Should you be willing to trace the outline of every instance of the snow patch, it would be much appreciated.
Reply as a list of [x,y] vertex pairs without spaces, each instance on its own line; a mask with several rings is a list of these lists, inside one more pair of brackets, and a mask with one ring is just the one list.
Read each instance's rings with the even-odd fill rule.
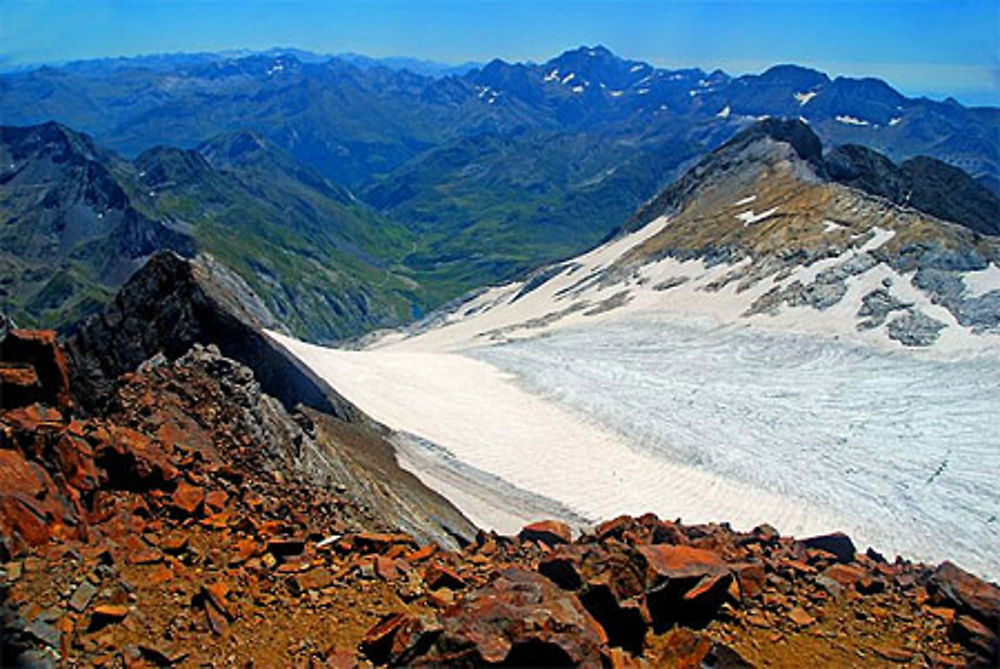
[[583,93],[585,89],[584,86],[578,85],[571,88],[572,92],[577,93]]
[[639,64],[632,66],[629,70],[630,73],[638,72],[644,69],[646,65]]
[[544,77],[544,81],[548,82],[555,81],[559,80],[559,69],[554,69]]
[[736,218],[742,221],[745,227],[763,220],[771,216],[778,211],[778,207],[772,207],[772,208],[758,214],[756,214],[751,210],[741,213],[736,215]]
[[569,73],[569,74],[562,78],[561,83],[565,85],[566,84],[567,84],[575,78],[575,73]]
[[748,204],[756,200],[758,195],[753,194],[734,202],[732,206],[740,206]]
[[620,97],[623,95],[623,91],[619,90],[613,90],[608,93],[613,97]]
[[852,116],[846,115],[837,115],[835,120],[843,124],[849,125],[860,126],[867,126],[871,125],[869,121],[857,118]]
[[890,119],[889,124],[890,127],[894,127],[902,122],[902,117],[895,117]]
[[840,224],[827,219],[823,221],[824,225],[824,233],[826,233],[842,229],[844,227]]
[[794,94],[794,97],[800,106],[803,106],[809,103],[817,94],[814,90],[809,92],[798,92]]
[[1000,290],[1000,268],[994,264],[990,264],[985,269],[976,271],[966,272],[963,277],[963,281],[966,287],[965,298],[974,298],[993,291]]
[[725,119],[729,118],[731,113],[731,109],[729,105],[726,105],[723,109],[719,111],[716,115],[717,118]]

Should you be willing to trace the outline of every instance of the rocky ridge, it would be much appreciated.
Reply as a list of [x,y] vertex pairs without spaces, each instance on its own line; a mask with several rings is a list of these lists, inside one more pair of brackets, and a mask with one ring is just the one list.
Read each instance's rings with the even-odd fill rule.
[[[975,190],[983,199],[965,198],[968,209],[956,210],[956,201],[942,195],[928,200],[927,189],[950,174],[947,167],[932,178],[859,147],[840,147],[826,153],[813,129],[801,121],[769,119],[747,129],[691,167],[683,176],[644,205],[618,233],[587,253],[534,271],[517,281],[473,293],[393,337],[459,339],[472,345],[534,335],[548,328],[581,325],[609,312],[615,317],[640,311],[682,316],[707,315],[728,324],[736,322],[797,330],[804,327],[880,346],[933,347],[940,343],[957,351],[982,348],[1000,332],[1000,237],[984,233],[1000,215],[1000,199],[968,180],[957,191]],[[955,214],[956,222],[938,217]]]
[[381,509],[359,503],[344,484],[318,479],[294,464],[316,457],[308,413],[291,417],[279,402],[260,393],[251,369],[198,344],[172,362],[159,355],[117,379],[113,395],[97,415],[79,417],[67,387],[69,376],[53,334],[14,331],[4,339],[0,425],[0,515],[4,663],[119,666],[223,664],[406,665],[748,666],[766,664],[987,666],[997,660],[1000,589],[946,562],[935,567],[859,552],[848,537],[838,534],[794,540],[764,525],[744,534],[718,524],[689,526],[651,516],[615,518],[576,536],[563,524],[547,520],[527,526],[515,538],[482,532],[460,550],[421,541],[387,523]]

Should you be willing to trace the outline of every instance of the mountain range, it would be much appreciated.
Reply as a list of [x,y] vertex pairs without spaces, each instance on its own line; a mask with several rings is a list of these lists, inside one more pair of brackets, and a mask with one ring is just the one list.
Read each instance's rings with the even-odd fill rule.
[[[295,50],[97,60],[0,75],[0,112],[5,122],[22,127],[4,130],[4,254],[6,291],[17,321],[63,326],[96,309],[153,248],[171,248],[187,255],[208,252],[230,267],[298,334],[320,342],[348,338],[378,327],[398,325],[481,285],[508,281],[554,260],[568,258],[600,242],[697,160],[764,116],[800,118],[819,139],[834,148],[824,168],[837,180],[995,235],[998,157],[997,110],[904,97],[880,80],[837,78],[791,64],[740,77],[694,69],[668,70],[621,58],[601,47],[580,47],[542,64],[493,62],[454,73],[417,74],[408,62],[320,56]],[[52,159],[51,152],[77,156],[70,160]],[[32,197],[49,192],[42,209]]]
[[838,79],[791,65],[736,79],[722,72],[660,70],[587,46],[542,64],[501,62],[446,73],[426,64],[290,52],[201,54],[85,62],[0,76],[0,154],[0,666],[108,665],[737,667],[762,666],[996,666],[1000,657],[1000,597],[996,513],[996,391],[1000,375],[1000,200],[996,193],[996,110],[904,98],[881,81]]
[[425,302],[413,280],[393,270],[392,263],[411,247],[410,232],[383,217],[322,176],[251,133],[239,132],[217,137],[194,150],[152,147],[130,162],[98,146],[89,138],[53,122],[39,126],[0,129],[0,157],[3,163],[0,192],[3,287],[14,321],[65,326],[100,308],[128,276],[157,250],[171,249],[188,256],[209,252],[223,271],[235,270],[246,291],[259,296],[291,329],[324,341],[342,338],[372,326],[396,324]]

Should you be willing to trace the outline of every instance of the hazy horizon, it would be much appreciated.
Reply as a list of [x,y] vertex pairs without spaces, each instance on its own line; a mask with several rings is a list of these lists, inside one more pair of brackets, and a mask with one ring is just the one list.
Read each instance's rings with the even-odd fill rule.
[[838,76],[882,78],[909,97],[954,98],[967,105],[1000,105],[1000,9],[994,2],[975,0],[882,0],[871,2],[816,0],[795,3],[784,0],[709,0],[660,3],[644,0],[563,2],[511,0],[485,0],[472,4],[453,0],[424,0],[406,3],[350,0],[333,4],[316,0],[220,2],[213,0],[151,0],[139,6],[120,0],[100,0],[93,2],[7,0],[0,9],[0,68],[7,70],[81,60],[163,54],[294,48],[321,54],[355,53],[375,58],[400,57],[450,64],[493,60],[542,62],[577,46],[603,44],[620,56],[671,69],[699,67],[707,71],[720,69],[735,75],[765,70],[773,64],[793,63]]

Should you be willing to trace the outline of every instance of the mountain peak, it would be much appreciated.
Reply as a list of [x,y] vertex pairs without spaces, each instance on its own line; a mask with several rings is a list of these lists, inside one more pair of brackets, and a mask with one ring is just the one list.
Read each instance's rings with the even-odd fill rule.
[[765,138],[790,145],[800,158],[815,165],[822,165],[822,144],[819,138],[807,124],[800,120],[794,119],[767,118],[760,121],[742,131],[722,146],[719,151],[730,149],[741,149],[755,142]]
[[829,83],[829,78],[825,73],[802,66],[791,64],[777,64],[759,75],[760,80],[773,85],[791,86],[803,91],[807,91]]

